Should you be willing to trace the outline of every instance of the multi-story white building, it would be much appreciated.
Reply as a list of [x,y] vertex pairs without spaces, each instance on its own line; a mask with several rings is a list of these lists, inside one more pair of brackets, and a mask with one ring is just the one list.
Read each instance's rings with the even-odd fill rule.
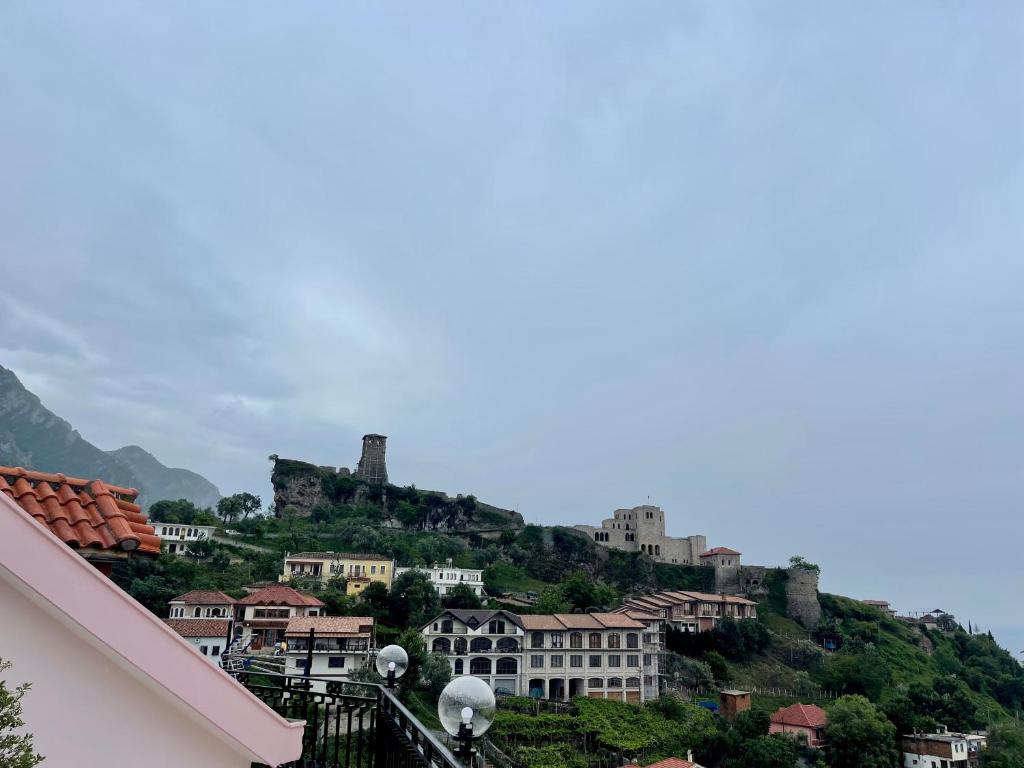
[[423,573],[428,577],[440,596],[444,596],[457,586],[461,584],[468,586],[478,596],[483,596],[483,571],[479,570],[454,567],[452,559],[447,559],[443,565],[436,563],[429,567],[424,566],[400,567],[396,569],[396,578],[407,572],[416,571]]
[[212,539],[217,526],[199,525],[189,525],[174,523],[167,523],[152,521],[148,524],[153,526],[156,534],[164,544],[167,553],[189,555],[189,545],[199,541]]
[[695,633],[712,630],[721,619],[727,617],[738,620],[753,619],[757,618],[756,603],[748,599],[729,595],[678,591],[667,591],[648,595],[643,595],[628,599],[619,611],[637,610],[656,615],[674,628],[682,631]]
[[982,733],[967,734],[948,731],[944,726],[939,726],[936,733],[905,734],[902,739],[903,768],[977,768],[980,764],[982,751],[986,745],[986,735]]
[[[294,675],[304,675],[309,656],[309,631],[313,629],[313,641],[312,662],[309,673],[311,677],[343,680],[365,666],[374,643],[374,619],[370,617],[307,616],[291,618],[284,633],[287,644],[286,660],[287,672]],[[323,693],[326,689],[326,682],[313,682],[313,689]]]
[[215,665],[219,664],[222,651],[226,650],[228,643],[227,637],[230,621],[226,619],[186,618],[169,618],[164,620],[167,625],[188,642],[202,655]]
[[[494,691],[562,700],[583,696],[618,699],[638,702],[657,697],[657,664],[660,617],[650,618],[651,627],[622,613],[519,615],[504,611],[482,610],[448,610],[421,628],[429,651],[444,654],[451,663],[453,676],[470,675],[484,679]],[[650,636],[649,657],[645,656],[645,634]],[[649,662],[646,672],[652,684],[645,687],[645,659]]]
[[192,590],[169,601],[169,618],[174,619],[188,618],[193,619],[207,619],[222,620],[232,618],[235,604],[239,601],[219,591],[205,590]]

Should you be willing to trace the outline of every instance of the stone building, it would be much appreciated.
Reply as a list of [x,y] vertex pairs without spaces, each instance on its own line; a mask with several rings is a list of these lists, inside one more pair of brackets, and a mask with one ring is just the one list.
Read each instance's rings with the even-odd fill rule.
[[388,480],[385,457],[386,449],[386,436],[377,434],[368,434],[363,436],[362,453],[355,474],[357,478],[373,484],[386,484]]
[[630,552],[638,552],[649,555],[657,562],[688,565],[700,565],[700,555],[707,550],[706,536],[697,535],[681,538],[665,536],[664,510],[656,506],[644,505],[628,509],[615,510],[613,517],[603,520],[600,527],[577,525],[575,529],[585,533],[599,545]]

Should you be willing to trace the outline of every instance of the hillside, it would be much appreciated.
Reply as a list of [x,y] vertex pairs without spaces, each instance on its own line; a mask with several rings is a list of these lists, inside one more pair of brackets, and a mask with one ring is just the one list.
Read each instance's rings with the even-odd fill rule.
[[305,462],[272,456],[274,464],[271,479],[275,494],[274,498],[276,515],[283,516],[315,517],[319,520],[356,517],[367,518],[384,527],[441,532],[490,532],[521,529],[525,523],[519,513],[482,503],[471,495],[458,495],[453,498],[442,492],[386,484],[376,485],[365,482],[344,470],[318,466]]
[[13,372],[0,366],[0,464],[65,474],[89,479],[100,478],[113,484],[140,489],[139,501],[144,507],[160,499],[186,499],[201,507],[214,506],[221,495],[216,486],[198,474],[184,469],[168,468],[139,446],[128,446],[112,451],[104,451],[87,441],[66,421],[44,407],[39,398],[24,387]]

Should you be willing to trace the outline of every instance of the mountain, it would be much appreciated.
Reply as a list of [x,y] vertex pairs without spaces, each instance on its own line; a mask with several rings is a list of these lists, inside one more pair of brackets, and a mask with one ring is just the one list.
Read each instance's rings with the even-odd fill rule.
[[210,481],[189,470],[167,467],[139,446],[128,446],[112,451],[104,451],[84,439],[69,423],[46,408],[38,397],[25,388],[12,371],[0,366],[0,465],[17,466],[42,471],[57,472],[89,479],[98,478],[110,483],[140,489],[139,503],[145,506],[162,499],[186,499],[201,507],[214,506],[221,496],[217,488]]

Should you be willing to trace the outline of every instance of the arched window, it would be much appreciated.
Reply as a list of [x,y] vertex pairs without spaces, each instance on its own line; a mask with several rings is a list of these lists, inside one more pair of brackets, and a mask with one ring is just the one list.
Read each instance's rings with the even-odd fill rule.
[[626,688],[640,688],[640,677],[630,677],[626,679]]
[[655,555],[660,556],[660,545],[655,545]]
[[483,637],[477,637],[472,640],[470,644],[470,651],[474,653],[489,652],[492,648],[492,642],[489,638]]
[[496,674],[517,674],[518,668],[516,659],[512,658],[499,658],[496,663]]
[[531,648],[544,648],[544,636],[543,632],[531,632]]
[[447,634],[453,633],[453,621],[450,619],[446,619],[441,621],[441,632]]
[[626,647],[631,649],[635,649],[639,647],[639,635],[636,633],[628,633],[626,637]]
[[589,678],[587,682],[588,688],[593,689],[599,689],[604,687],[604,680],[601,678]]
[[519,644],[514,638],[508,637],[502,637],[497,641],[496,646],[497,651],[505,653],[518,653],[520,649]]
[[572,632],[570,635],[570,648],[577,649],[583,648],[583,634],[580,632]]
[[447,638],[441,637],[439,638],[435,638],[432,645],[432,651],[446,654],[450,652],[451,648],[451,641]]
[[614,677],[608,679],[607,684],[607,688],[623,688],[623,683],[622,678]]
[[601,637],[600,633],[590,633],[589,638],[589,648],[593,649],[597,648],[601,648]]
[[454,674],[459,675],[463,674],[464,666],[463,659],[459,658],[455,660],[454,667]]
[[195,607],[194,610],[194,617],[200,617],[201,613],[201,609],[199,607]]
[[467,641],[465,637],[457,637],[454,641],[453,647],[456,654],[465,654],[467,651]]
[[621,640],[621,636],[617,633],[611,633],[608,637],[608,642],[607,647],[616,649],[620,647]]
[[492,666],[491,660],[487,658],[473,658],[470,663],[470,674],[477,675],[490,675]]
[[600,532],[596,532],[595,531],[594,536],[595,541],[599,541],[601,540],[601,536]]

